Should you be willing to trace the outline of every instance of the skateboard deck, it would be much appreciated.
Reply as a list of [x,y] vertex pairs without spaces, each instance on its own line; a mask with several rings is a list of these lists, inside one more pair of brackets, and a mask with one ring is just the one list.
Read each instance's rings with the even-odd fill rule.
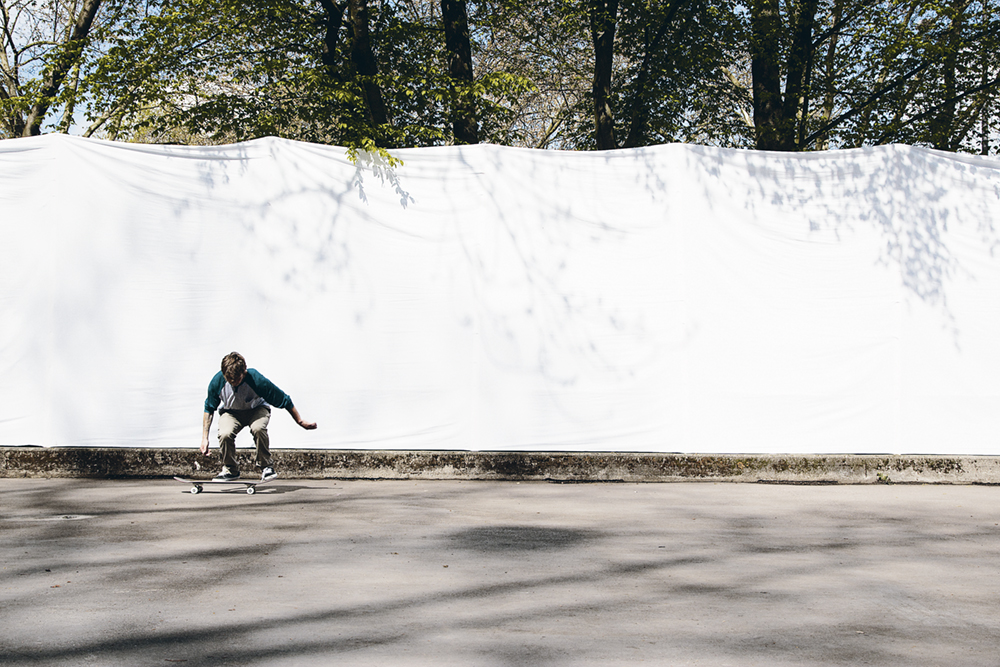
[[174,476],[175,480],[193,485],[190,491],[193,494],[202,493],[204,484],[217,484],[226,485],[241,484],[245,486],[247,494],[254,494],[256,491],[255,486],[262,484],[266,484],[272,482],[276,477],[267,480],[255,479],[219,480],[213,479],[193,479]]

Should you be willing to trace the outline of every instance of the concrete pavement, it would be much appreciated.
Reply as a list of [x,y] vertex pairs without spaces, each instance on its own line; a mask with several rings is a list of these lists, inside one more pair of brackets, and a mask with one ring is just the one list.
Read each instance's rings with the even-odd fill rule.
[[254,494],[208,487],[198,496],[173,480],[0,479],[0,665],[638,665],[1000,665],[1000,487],[915,485],[812,486],[700,483],[646,484],[557,484],[540,482],[279,480]]

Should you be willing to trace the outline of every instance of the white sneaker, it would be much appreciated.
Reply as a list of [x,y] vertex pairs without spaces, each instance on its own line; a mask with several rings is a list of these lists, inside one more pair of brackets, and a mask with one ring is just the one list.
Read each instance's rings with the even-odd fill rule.
[[239,471],[232,472],[229,467],[224,466],[220,472],[214,479],[216,481],[230,481],[239,479],[240,475]]
[[261,480],[266,481],[276,478],[277,474],[275,470],[270,466],[266,466],[263,470]]

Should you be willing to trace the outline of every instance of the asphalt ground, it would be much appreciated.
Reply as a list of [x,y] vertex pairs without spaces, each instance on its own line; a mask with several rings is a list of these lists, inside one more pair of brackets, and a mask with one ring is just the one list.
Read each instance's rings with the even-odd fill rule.
[[0,665],[734,665],[1000,665],[1000,487],[939,485],[607,484],[557,484],[541,482],[279,480],[248,496],[240,487],[208,487],[198,496],[173,480],[0,479]]

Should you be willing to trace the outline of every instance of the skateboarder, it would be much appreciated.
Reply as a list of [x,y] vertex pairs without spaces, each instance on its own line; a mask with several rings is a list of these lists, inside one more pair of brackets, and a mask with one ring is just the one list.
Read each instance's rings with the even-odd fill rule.
[[235,439],[240,430],[249,425],[256,447],[256,465],[262,469],[262,480],[266,481],[277,476],[272,464],[267,429],[272,406],[287,410],[296,422],[304,429],[311,430],[316,428],[316,423],[304,421],[294,406],[291,398],[256,370],[247,368],[244,357],[235,351],[223,357],[220,372],[215,375],[209,385],[207,398],[204,405],[203,434],[200,448],[203,455],[209,455],[209,433],[215,410],[220,412],[218,431],[222,468],[215,480],[239,480],[240,473],[235,454]]

